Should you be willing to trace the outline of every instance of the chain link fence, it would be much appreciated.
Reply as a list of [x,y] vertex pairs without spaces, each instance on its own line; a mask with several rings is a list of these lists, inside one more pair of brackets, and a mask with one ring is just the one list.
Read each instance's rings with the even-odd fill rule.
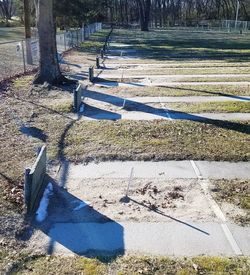
[[155,28],[166,28],[173,27],[184,28],[188,27],[189,28],[193,28],[205,30],[223,31],[226,32],[239,32],[250,33],[250,21],[228,20],[191,20],[185,21],[187,20],[182,20],[168,21],[160,23],[158,21],[156,22],[151,21],[150,27],[154,29]]
[[[38,67],[39,61],[39,40],[35,38],[30,39],[32,40],[11,41],[11,42],[0,43],[0,81],[11,77],[16,75],[25,73],[34,69]],[[94,23],[77,30],[64,31],[56,35],[57,49],[59,54],[60,54],[79,45],[90,37],[94,33],[102,29],[102,23]],[[32,61],[30,63],[30,56]],[[26,61],[29,60],[29,62]]]

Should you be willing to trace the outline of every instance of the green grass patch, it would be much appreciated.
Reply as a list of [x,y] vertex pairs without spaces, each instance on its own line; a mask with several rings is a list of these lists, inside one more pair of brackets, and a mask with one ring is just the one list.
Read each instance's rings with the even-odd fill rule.
[[125,275],[129,274],[137,275],[142,274],[147,275],[156,274],[179,274],[177,275],[186,274],[247,274],[250,267],[250,262],[248,257],[234,257],[230,258],[222,257],[214,257],[204,256],[189,258],[158,257],[142,256],[127,256],[118,258],[106,263],[96,259],[89,259],[82,257],[37,256],[32,257],[23,258],[23,262],[21,261],[18,263],[11,274],[34,274],[38,275],[49,274],[80,274],[91,275],[114,274]]
[[94,52],[98,52],[102,49],[103,45],[103,42],[99,41],[86,41],[82,43],[81,44],[80,49],[82,50],[80,51],[85,51],[85,50]]
[[172,30],[167,30],[151,31],[147,33],[141,33],[137,30],[116,30],[114,33],[116,42],[123,42],[131,44],[131,48],[137,49],[136,55],[142,56],[148,58],[166,60],[170,58],[191,58],[210,59],[239,60],[243,61],[243,59],[249,60],[250,56],[249,41],[250,43],[250,35],[246,34],[242,35],[234,33],[226,33],[210,31],[197,31],[193,29],[187,30],[189,29],[178,29]]
[[0,42],[3,42],[12,41],[24,39],[24,27],[0,27]]
[[250,150],[248,145],[250,129],[249,122],[230,122],[211,120],[206,122],[176,121],[174,122],[161,120],[155,121],[124,121],[114,122],[104,121],[94,122],[78,121],[71,127],[66,136],[64,152],[68,159],[72,161],[101,160],[109,160],[113,159],[126,160],[183,160],[187,159],[204,160],[213,160],[244,161],[249,160],[250,154]]

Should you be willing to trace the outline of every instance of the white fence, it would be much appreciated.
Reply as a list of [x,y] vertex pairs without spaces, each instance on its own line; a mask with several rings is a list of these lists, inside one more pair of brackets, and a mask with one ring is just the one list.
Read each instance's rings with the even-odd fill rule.
[[[33,69],[36,68],[39,62],[39,40],[34,38],[30,41],[25,40],[19,41],[15,41],[3,43],[0,43],[0,81],[15,75],[21,74]],[[57,47],[58,53],[62,53],[74,47],[79,46],[83,42],[89,38],[92,34],[102,29],[102,23],[92,23],[94,24],[87,25],[80,29],[61,32],[56,35]],[[32,60],[32,64],[27,64],[29,59],[29,55]]]

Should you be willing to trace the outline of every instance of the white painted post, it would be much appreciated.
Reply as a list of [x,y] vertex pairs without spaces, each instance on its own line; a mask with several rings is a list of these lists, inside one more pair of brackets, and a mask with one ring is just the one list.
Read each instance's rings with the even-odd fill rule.
[[132,167],[131,170],[130,176],[127,188],[126,193],[126,197],[128,197],[129,190],[132,180],[134,171],[134,167]]

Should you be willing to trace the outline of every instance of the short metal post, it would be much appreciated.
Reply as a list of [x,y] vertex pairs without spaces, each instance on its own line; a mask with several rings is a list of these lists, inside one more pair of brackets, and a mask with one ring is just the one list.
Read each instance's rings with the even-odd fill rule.
[[25,168],[24,179],[24,202],[26,206],[26,210],[28,214],[30,210],[30,204],[31,188],[32,188],[31,185],[30,171],[31,171],[28,167],[26,170]]
[[103,48],[100,52],[101,58],[104,59],[104,51]]
[[99,69],[100,67],[100,60],[98,56],[96,58],[96,68]]
[[128,197],[129,190],[132,180],[134,171],[134,167],[132,167],[129,180],[126,192],[126,195],[124,196]]
[[89,81],[92,82],[93,82],[94,78],[94,69],[95,68],[91,67],[89,69]]
[[64,33],[64,44],[65,52],[67,50],[66,45],[66,33]]

